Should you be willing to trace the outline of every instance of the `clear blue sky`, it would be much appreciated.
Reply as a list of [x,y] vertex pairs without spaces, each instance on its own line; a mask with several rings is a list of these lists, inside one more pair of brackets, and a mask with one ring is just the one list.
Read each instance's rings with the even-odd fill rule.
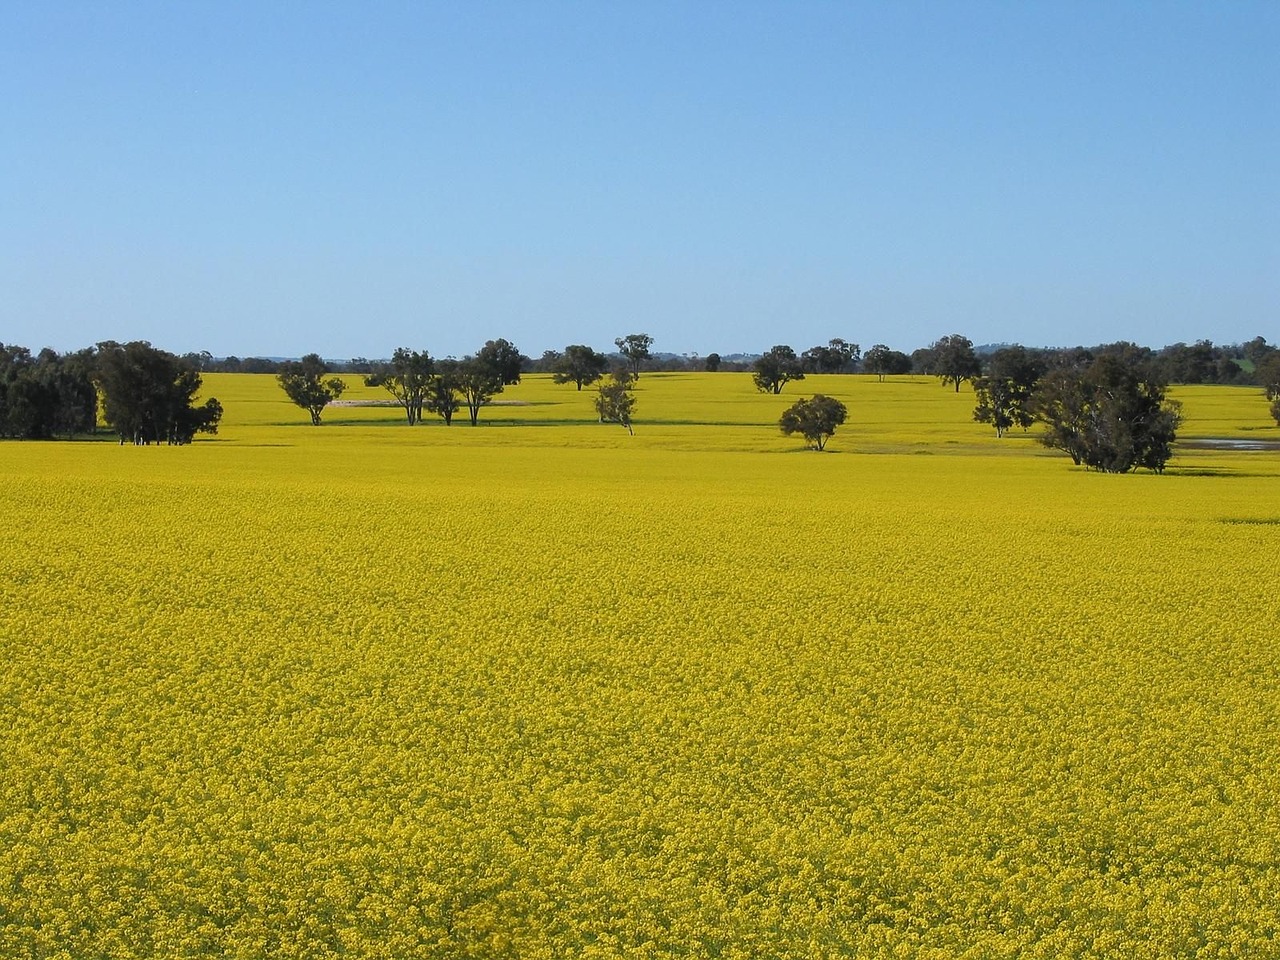
[[989,2],[612,2],[79,2],[3,0],[0,12],[0,341],[72,350],[108,338],[225,355],[387,356],[397,345],[457,356],[501,335],[531,355],[579,341],[604,349],[626,332],[650,332],[659,351],[757,352],[779,342],[801,349],[837,336],[909,350],[956,331],[982,342],[1066,345],[1128,339],[1155,346],[1207,337],[1219,343],[1280,336],[1280,4],[1276,0]]

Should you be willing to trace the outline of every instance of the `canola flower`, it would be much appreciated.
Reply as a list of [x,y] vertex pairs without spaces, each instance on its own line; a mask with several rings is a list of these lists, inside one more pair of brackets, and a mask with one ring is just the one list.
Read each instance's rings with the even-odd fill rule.
[[[745,376],[644,375],[636,437],[594,423],[588,399],[538,378],[509,391],[478,426],[403,425],[392,408],[338,408],[315,430],[253,376],[210,383],[228,411],[218,438],[172,449],[93,444],[0,444],[0,497],[10,536],[0,564],[0,955],[19,957],[611,957],[615,956],[1256,957],[1275,953],[1280,921],[1279,615],[1270,578],[1280,525],[1280,461],[1275,454],[1182,449],[1164,477],[1089,475],[1017,434],[998,441],[968,419],[971,403],[925,379],[812,378],[851,409],[828,454],[807,453],[776,433],[777,413],[796,398],[757,396]],[[1258,435],[1249,391],[1183,390],[1188,436]]]

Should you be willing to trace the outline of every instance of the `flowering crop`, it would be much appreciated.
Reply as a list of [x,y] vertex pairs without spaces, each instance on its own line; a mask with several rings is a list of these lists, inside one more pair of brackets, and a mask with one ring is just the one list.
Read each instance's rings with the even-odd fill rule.
[[[332,408],[322,428],[305,425],[267,377],[208,377],[227,412],[218,438],[175,449],[92,444],[0,444],[0,509],[10,518],[0,580],[0,955],[20,957],[514,957],[615,956],[1254,957],[1276,953],[1280,922],[1280,613],[1272,582],[1280,525],[1280,461],[1275,453],[1180,450],[1164,477],[1088,475],[1018,434],[999,440],[969,418],[973,400],[925,380],[811,377],[793,397],[755,394],[748,375],[641,375],[635,436],[595,423],[588,396],[538,377],[507,391],[477,426],[405,425],[395,408]],[[1183,390],[1188,435],[1253,435],[1267,408],[1246,390]],[[824,455],[802,451],[775,430],[780,410],[811,391],[841,398],[850,415]],[[379,399],[353,379],[346,398]]]

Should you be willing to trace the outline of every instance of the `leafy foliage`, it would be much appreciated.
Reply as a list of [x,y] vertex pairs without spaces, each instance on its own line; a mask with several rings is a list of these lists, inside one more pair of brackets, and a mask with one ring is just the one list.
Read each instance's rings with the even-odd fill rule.
[[825,346],[820,345],[805,350],[801,356],[801,363],[805,372],[816,373],[853,373],[862,355],[859,344],[848,342],[840,338],[834,338]]
[[95,379],[102,398],[103,418],[117,433],[122,443],[183,445],[191,442],[196,433],[216,433],[224,410],[217,399],[211,397],[198,407],[193,404],[202,384],[201,374],[185,360],[140,340],[124,344],[108,341],[98,344],[95,359]]
[[876,375],[879,381],[883,382],[886,375],[897,375],[909,373],[912,369],[912,362],[910,357],[900,351],[893,350],[884,344],[874,344],[866,353],[863,358],[863,366],[866,371]]
[[817,393],[812,399],[801,398],[784,412],[779,422],[780,430],[788,436],[799,432],[811,447],[819,451],[823,450],[827,442],[839,426],[847,420],[847,408],[843,403],[833,398]]
[[93,357],[91,350],[62,356],[46,348],[34,358],[26,347],[8,346],[0,343],[0,436],[24,439],[44,439],[92,432],[96,426],[97,394],[92,378]]
[[633,381],[626,367],[613,372],[598,386],[594,404],[601,422],[618,423],[627,429],[629,434],[633,434],[632,417],[636,402],[632,387]]
[[1018,426],[1026,430],[1035,422],[1032,400],[1036,384],[1046,371],[1044,362],[1019,346],[997,350],[990,358],[987,373],[973,380],[977,404],[974,413],[975,421],[993,424],[998,438],[1011,427]]
[[445,422],[446,426],[451,425],[454,416],[461,407],[460,362],[453,358],[446,358],[436,362],[435,367],[436,373],[430,381],[424,400],[424,408],[428,411],[436,414]]
[[426,350],[419,352],[402,347],[396,349],[390,362],[364,378],[367,386],[383,386],[405,411],[408,423],[411,426],[420,421],[428,399],[437,381],[434,362]]
[[803,364],[789,345],[774,345],[753,363],[753,381],[758,391],[775,395],[780,394],[786,383],[805,379]]
[[278,383],[292,402],[309,412],[312,425],[320,426],[321,416],[326,406],[341,397],[346,387],[345,383],[340,377],[325,377],[331,370],[318,354],[313,353],[305,356],[299,361],[288,361],[282,364],[277,375]]
[[1141,364],[1119,355],[1103,354],[1085,368],[1063,368],[1050,372],[1041,382],[1035,393],[1036,416],[1048,427],[1041,441],[1048,447],[1065,451],[1077,465],[1109,473],[1123,473],[1139,466],[1163,473],[1182,417],[1177,402],[1166,400],[1163,383],[1155,382]]
[[643,362],[649,358],[654,338],[646,333],[634,333],[615,339],[615,344],[619,353],[625,360],[629,368],[632,379],[638,378]]
[[574,383],[579,391],[603,377],[609,366],[608,357],[593,350],[590,346],[575,344],[566,347],[564,351],[556,356],[551,365],[554,382],[560,384]]
[[960,334],[952,334],[935,341],[928,349],[930,372],[939,377],[944,384],[953,383],[957,392],[964,381],[973,379],[981,374],[981,366],[973,347],[972,341]]

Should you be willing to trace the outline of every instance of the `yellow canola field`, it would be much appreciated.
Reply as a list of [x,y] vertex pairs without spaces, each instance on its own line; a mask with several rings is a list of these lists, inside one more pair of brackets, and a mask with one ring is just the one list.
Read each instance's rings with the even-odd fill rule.
[[[1280,536],[1280,453],[1181,448],[1164,476],[1088,474],[1020,434],[1003,438],[970,420],[973,399],[924,378],[812,377],[773,398],[754,393],[745,374],[642,376],[635,434],[594,422],[589,394],[531,377],[484,412],[481,426],[403,425],[392,407],[331,407],[317,430],[267,377],[208,376],[228,414],[219,435],[180,449],[95,443],[0,443],[0,503],[8,533],[0,575],[0,957],[131,957],[1260,957],[1280,954],[1280,618],[1273,575]],[[1185,388],[1186,437],[1277,438],[1257,389]],[[851,416],[823,455],[777,433],[780,410],[817,390],[841,397]],[[355,380],[345,399],[379,399]]]

